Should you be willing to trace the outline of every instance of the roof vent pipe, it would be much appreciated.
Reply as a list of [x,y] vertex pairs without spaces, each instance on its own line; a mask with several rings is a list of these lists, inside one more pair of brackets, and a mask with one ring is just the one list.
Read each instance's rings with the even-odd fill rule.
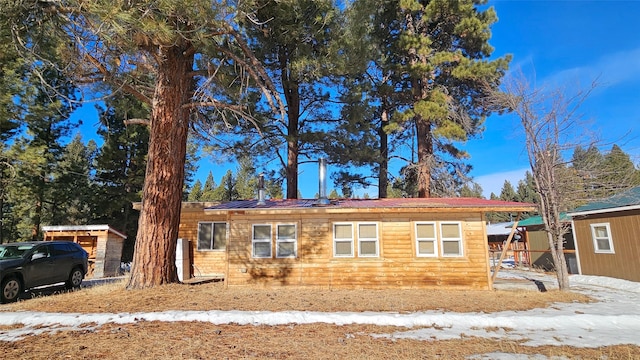
[[318,204],[322,205],[326,205],[330,204],[330,203],[327,197],[326,175],[327,170],[326,159],[320,157],[319,161],[319,195]]
[[259,176],[258,185],[258,200],[257,205],[264,205],[266,204],[265,197],[265,195],[264,174],[262,172]]

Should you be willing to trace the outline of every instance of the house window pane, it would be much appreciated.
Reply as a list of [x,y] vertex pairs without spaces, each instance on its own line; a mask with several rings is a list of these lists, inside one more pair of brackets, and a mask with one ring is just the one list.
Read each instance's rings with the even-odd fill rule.
[[252,245],[254,245],[254,257],[261,257],[259,258],[267,257],[271,257],[271,243],[269,242],[256,242]]
[[597,253],[606,253],[611,254],[615,253],[613,244],[611,231],[609,223],[602,223],[600,224],[591,224],[591,231],[596,254]]
[[277,244],[277,257],[295,257],[296,253],[296,251],[295,247],[296,243],[294,242],[281,242]]
[[278,225],[277,232],[278,230],[277,237],[279,239],[295,239],[296,237],[295,229],[296,229],[295,225]]
[[377,256],[377,250],[376,241],[361,241],[360,244],[360,255],[363,256]]
[[443,255],[461,255],[460,247],[460,243],[457,241],[443,241]]
[[419,238],[428,238],[435,239],[435,225],[433,224],[417,224],[416,227],[416,236]]
[[352,249],[351,242],[336,242],[335,246],[336,254],[336,255],[345,256],[351,256],[352,254]]
[[608,239],[597,239],[598,250],[601,250],[606,251],[611,250],[610,247],[610,245]]
[[418,253],[421,255],[434,255],[435,253],[435,242],[433,241],[418,241]]
[[197,245],[198,250],[207,250],[212,249],[212,223],[200,223],[198,230],[198,247]]
[[212,249],[221,250],[226,248],[227,236],[226,223],[214,223],[213,237],[214,241],[213,244]]
[[351,239],[353,235],[352,229],[352,225],[350,224],[335,224],[334,227],[334,238],[337,239]]
[[595,235],[596,237],[601,238],[607,238],[608,236],[607,232],[607,228],[603,226],[597,226],[599,227],[594,227]]
[[367,239],[376,239],[377,237],[377,225],[375,224],[360,224],[359,227],[359,234],[358,234],[360,239],[366,238]]
[[459,224],[446,224],[446,223],[441,225],[442,237],[443,238],[460,238]]
[[262,240],[271,239],[271,226],[269,225],[254,225],[253,230],[254,230],[253,237],[254,240],[258,240],[260,239]]

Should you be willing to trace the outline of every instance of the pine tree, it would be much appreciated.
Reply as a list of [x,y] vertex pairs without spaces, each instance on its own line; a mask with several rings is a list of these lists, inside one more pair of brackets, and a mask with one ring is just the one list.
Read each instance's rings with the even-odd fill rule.
[[388,27],[391,40],[386,54],[396,67],[393,77],[394,88],[402,89],[401,100],[406,109],[396,115],[397,122],[406,128],[415,128],[417,151],[416,173],[419,197],[430,197],[432,170],[437,161],[437,153],[445,157],[439,161],[462,161],[469,155],[455,146],[455,142],[463,142],[482,131],[482,122],[496,107],[485,106],[484,98],[489,88],[497,88],[509,62],[509,57],[487,60],[494,49],[487,43],[491,35],[490,26],[498,20],[492,7],[481,9],[477,1],[467,0],[454,1],[436,0],[425,2],[414,0],[385,2],[374,10],[392,20],[379,23]]
[[[332,45],[340,36],[339,11],[331,0],[285,0],[281,1],[261,0],[253,0],[257,9],[255,16],[260,19],[269,19],[258,28],[249,23],[246,30],[252,37],[251,45],[256,55],[264,64],[284,98],[286,105],[286,122],[270,121],[262,123],[261,133],[268,134],[263,137],[251,128],[240,127],[242,147],[236,142],[232,148],[272,160],[275,152],[286,174],[286,197],[292,199],[298,198],[298,167],[303,158],[311,158],[312,144],[325,139],[317,125],[332,117],[326,113],[324,105],[329,97],[326,87],[328,79],[334,68],[337,54]],[[246,140],[249,133],[255,134],[256,142]],[[272,116],[264,116],[268,120]]]
[[85,147],[80,134],[77,134],[65,148],[52,176],[51,224],[58,225],[82,225],[91,223],[94,216],[92,209],[95,199],[95,190],[91,173],[97,146],[94,141],[90,141]]
[[[231,4],[199,0],[140,2],[91,2],[70,0],[61,5],[57,2],[5,2],[1,16],[8,16],[17,47],[34,63],[57,64],[80,84],[96,86],[88,89],[102,96],[125,91],[150,107],[150,117],[145,119],[127,119],[149,124],[149,142],[146,172],[139,223],[142,228],[137,233],[132,272],[127,288],[144,288],[178,281],[174,262],[181,204],[184,194],[185,162],[189,129],[200,129],[200,125],[232,118],[253,119],[247,110],[264,95],[264,104],[284,110],[275,87],[247,44],[246,31],[239,27],[237,19],[253,12],[254,8],[234,6],[251,6],[251,3]],[[36,34],[36,30],[55,40],[52,53],[57,57],[52,62]],[[247,92],[247,83],[253,84],[258,91]]]
[[209,201],[222,200],[222,196],[217,196],[216,191],[217,187],[214,178],[213,173],[210,171],[205,181],[202,191],[201,201]]
[[202,184],[198,178],[192,187],[187,200],[191,202],[196,202],[201,201],[203,195],[203,191]]

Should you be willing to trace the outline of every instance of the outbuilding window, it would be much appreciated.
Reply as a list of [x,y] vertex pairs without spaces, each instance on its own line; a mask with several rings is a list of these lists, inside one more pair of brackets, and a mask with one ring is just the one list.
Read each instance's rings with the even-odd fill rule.
[[223,250],[226,248],[227,238],[227,224],[223,222],[200,222],[198,225],[198,236],[197,249],[198,251],[215,250]]
[[460,257],[464,255],[462,231],[462,227],[460,222],[454,222],[450,221],[444,222],[433,222],[416,222],[414,227],[416,246],[416,255],[419,257]]
[[253,258],[272,258],[271,242],[272,234],[271,235],[272,228],[270,224],[254,224],[252,228],[252,238]]
[[293,257],[294,259],[297,255],[297,232],[295,224],[277,224],[276,241],[276,257],[281,258]]
[[[374,222],[360,222],[358,223],[333,223],[333,230],[334,257],[379,257],[379,245],[378,224]],[[355,245],[357,242],[357,256],[355,253]]]
[[614,253],[614,249],[611,235],[611,231],[609,223],[599,223],[597,224],[591,224],[591,230],[595,253]]
[[458,257],[463,255],[462,238],[461,224],[458,222],[440,222],[440,231],[442,247],[442,256],[447,257]]
[[419,222],[415,224],[417,256],[422,257],[434,257],[438,256],[438,248],[436,232],[436,222]]

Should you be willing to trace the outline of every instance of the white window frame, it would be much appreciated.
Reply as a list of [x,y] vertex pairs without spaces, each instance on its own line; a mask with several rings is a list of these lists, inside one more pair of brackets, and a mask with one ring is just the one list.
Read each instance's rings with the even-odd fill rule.
[[[414,223],[414,230],[416,241],[416,255],[419,257],[438,257],[439,252],[438,237],[438,224],[434,221],[422,221]],[[418,236],[418,225],[433,225],[434,233],[434,238],[422,238]],[[432,242],[434,245],[434,252],[430,254],[426,254],[420,253],[420,242]]]
[[[351,258],[355,257],[354,246],[354,223],[348,222],[336,222],[332,224],[333,242],[333,252],[334,257],[345,258]],[[351,225],[351,237],[348,239],[336,239],[336,225]],[[350,242],[351,254],[346,255],[342,254],[337,254],[337,243],[345,243]]]
[[[358,247],[358,257],[365,257],[374,258],[379,257],[379,228],[377,222],[356,222],[357,229]],[[360,233],[360,225],[375,225],[375,238],[363,238]],[[370,254],[362,255],[362,245],[363,240],[365,242],[375,242],[375,254]]]
[[[252,238],[251,236],[252,244],[252,258],[272,258],[273,253],[272,244],[273,232],[273,228],[272,224],[266,224],[260,223],[262,224],[252,224]],[[255,245],[258,243],[269,243],[269,256],[256,256]],[[269,237],[266,239],[256,239],[255,234],[255,228],[259,226],[268,226],[270,231],[269,232]]]
[[[225,251],[229,233],[229,228],[228,223],[224,222],[214,221],[203,221],[198,223],[197,237],[196,246],[196,251]],[[206,224],[211,225],[211,234],[210,232],[211,239],[210,244],[210,248],[200,248],[200,243],[201,225]],[[220,248],[215,248],[216,241],[215,240],[215,228],[216,224],[223,224],[225,227],[225,246]]]
[[[297,223],[277,223],[276,226],[276,234],[275,232],[276,240],[276,258],[297,258],[297,252],[298,248],[297,239],[298,236],[297,231]],[[280,238],[279,235],[279,230],[278,232],[280,226],[294,226],[294,234],[292,239],[288,238]],[[279,254],[279,245],[284,243],[292,243],[294,247],[294,251],[293,255],[281,256]]]
[[[615,254],[611,230],[609,223],[593,223],[595,224],[590,224],[592,239],[595,253],[606,254]],[[596,228],[605,226],[607,233],[608,237],[598,237],[596,234]],[[609,245],[609,249],[601,250],[598,245],[598,240],[607,240]]]
[[[443,221],[438,223],[438,228],[440,244],[441,253],[442,257],[464,257],[463,238],[463,231],[461,222],[455,221]],[[457,225],[459,232],[459,237],[453,238],[444,238],[442,234],[442,225]],[[459,243],[459,253],[455,254],[445,254],[444,251],[445,248],[444,245],[445,242],[454,242],[454,241]]]

